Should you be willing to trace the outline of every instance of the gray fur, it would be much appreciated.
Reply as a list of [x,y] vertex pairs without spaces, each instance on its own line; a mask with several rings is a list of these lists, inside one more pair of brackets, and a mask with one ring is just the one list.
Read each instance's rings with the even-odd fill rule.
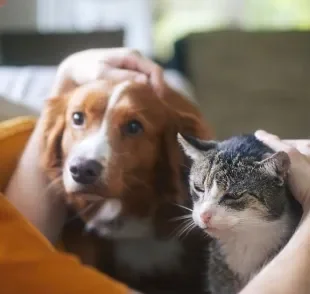
[[[183,147],[185,152],[193,161],[190,172],[190,189],[194,204],[193,217],[195,222],[211,236],[212,240],[209,246],[209,251],[207,281],[207,291],[213,294],[233,294],[239,292],[257,271],[261,269],[285,244],[293,233],[301,216],[301,209],[290,193],[287,183],[287,174],[290,164],[289,158],[286,153],[282,152],[275,153],[252,135],[238,136],[222,142],[209,142],[201,141],[191,137],[185,137],[178,135],[179,142]],[[220,230],[212,233],[208,232],[208,225],[202,224],[199,220],[199,215],[206,210],[202,209],[209,209],[218,213],[220,217],[215,221],[215,226],[225,224]],[[244,250],[245,261],[240,260],[240,272],[238,263],[234,261],[234,256],[240,256],[240,250]],[[259,241],[253,242],[253,236]],[[256,257],[251,260],[251,255]],[[210,227],[214,226],[210,223]]]

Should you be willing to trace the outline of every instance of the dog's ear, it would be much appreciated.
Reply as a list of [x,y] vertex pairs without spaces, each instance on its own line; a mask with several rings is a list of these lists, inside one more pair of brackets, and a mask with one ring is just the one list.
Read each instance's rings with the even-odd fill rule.
[[160,154],[158,159],[156,175],[157,175],[157,184],[156,184],[158,195],[164,195],[163,200],[172,203],[182,203],[184,198],[181,180],[180,162],[182,161],[182,155],[180,152],[178,144],[176,138],[176,128],[172,125],[165,129],[161,143]]
[[182,134],[197,137],[201,139],[208,140],[212,139],[213,135],[210,126],[211,125],[204,120],[202,113],[198,109],[199,106],[194,104],[186,98],[177,92],[167,87],[163,96],[163,101],[166,101],[166,106],[168,107],[171,114],[171,118],[176,126],[178,131]]
[[62,166],[62,158],[61,145],[62,137],[65,126],[65,114],[67,101],[67,97],[63,96],[56,96],[58,97],[49,98],[46,102],[44,109],[42,113],[41,118],[43,126],[43,135],[41,143],[41,165],[46,172],[49,177],[54,178],[59,174],[60,169]]
[[165,95],[161,98],[167,107],[168,118],[163,140],[157,175],[159,175],[158,186],[162,188],[161,192],[167,194],[168,201],[176,203],[184,203],[187,199],[187,192],[185,186],[187,181],[183,171],[187,169],[189,163],[186,157],[183,153],[180,145],[177,140],[177,135],[179,132],[185,135],[188,135],[202,139],[211,139],[212,135],[209,127],[196,107],[188,100],[173,90],[167,88]]

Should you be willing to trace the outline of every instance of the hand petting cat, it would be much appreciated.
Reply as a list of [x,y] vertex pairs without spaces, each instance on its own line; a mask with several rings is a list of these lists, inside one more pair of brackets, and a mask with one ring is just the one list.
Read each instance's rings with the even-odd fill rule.
[[291,166],[289,176],[289,180],[292,192],[295,197],[301,204],[304,210],[304,214],[308,214],[310,207],[310,140],[282,140],[278,137],[274,135],[261,130],[260,130],[255,133],[256,137],[271,148],[277,151],[282,151],[286,152],[289,156],[291,161]]

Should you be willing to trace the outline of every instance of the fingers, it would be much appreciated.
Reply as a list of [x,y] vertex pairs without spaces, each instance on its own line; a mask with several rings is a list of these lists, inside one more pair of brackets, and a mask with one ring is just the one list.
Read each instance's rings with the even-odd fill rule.
[[310,188],[309,184],[310,164],[309,158],[310,150],[310,140],[285,140],[281,141],[279,137],[260,130],[255,133],[256,137],[271,148],[276,151],[283,151],[287,153],[291,159],[291,163],[289,176],[288,180],[293,194],[298,201],[302,204],[304,210],[309,210],[310,205]]
[[287,153],[291,159],[295,159],[299,157],[301,155],[299,151],[292,145],[288,144],[281,140],[278,136],[271,134],[267,133],[266,131],[260,130],[255,132],[255,136],[261,141],[272,149],[277,152],[279,151],[283,151]]
[[255,136],[261,141],[277,152],[280,151],[286,151],[290,146],[281,141],[281,140],[278,136],[268,133],[267,132],[262,130],[259,130],[255,132]]
[[292,146],[297,149],[297,150],[303,154],[309,159],[310,159],[310,140],[283,140],[283,142]]
[[145,74],[148,78],[151,84],[158,95],[162,95],[164,83],[164,78],[163,69],[157,64],[151,60],[141,55],[138,51],[134,50],[127,49],[119,52],[123,56],[115,56],[114,58],[106,59],[106,63],[114,67],[118,67],[132,71],[134,71]]
[[145,74],[141,73],[131,70],[120,69],[114,68],[112,68],[108,70],[104,70],[98,75],[97,80],[98,78],[105,79],[109,79],[116,82],[121,82],[127,80],[134,81],[140,83],[147,83],[148,79],[148,78]]
[[163,70],[160,66],[148,59],[143,57],[139,57],[136,55],[131,56],[127,57],[130,59],[132,58],[134,63],[136,64],[136,69],[137,71],[145,73],[149,78],[151,84],[159,96],[160,95],[161,95],[163,91],[164,79]]
[[282,140],[277,136],[268,133],[262,130],[258,130],[255,134],[256,137],[267,145],[271,148],[276,151],[284,151],[290,154],[290,155],[295,154],[299,152],[306,156],[309,160],[310,158],[310,140]]

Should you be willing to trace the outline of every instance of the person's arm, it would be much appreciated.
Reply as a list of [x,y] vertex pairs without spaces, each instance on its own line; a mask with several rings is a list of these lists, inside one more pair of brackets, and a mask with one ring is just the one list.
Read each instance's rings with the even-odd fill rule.
[[310,216],[308,215],[301,224],[290,241],[278,255],[241,291],[240,294],[288,294],[296,293],[301,294],[305,294],[310,292],[310,279],[309,275],[310,271]]
[[[310,292],[310,280],[309,276],[310,270],[310,215],[309,211],[310,193],[310,168],[309,153],[310,155],[309,141],[282,141],[277,137],[261,131],[256,133],[257,137],[276,151],[282,150],[288,153],[290,157],[292,168],[291,167],[289,178],[292,191],[297,200],[301,202],[304,212],[304,216],[299,226],[291,239],[279,254],[256,275],[253,279],[239,294],[253,294],[257,293],[272,294],[287,294],[296,293],[301,294]],[[299,149],[304,155],[300,154]]]
[[52,245],[7,201],[3,195],[0,195],[0,277],[1,293],[10,294],[22,293],[25,294],[40,294],[44,293],[49,294],[75,294],[79,293],[98,294],[125,294],[134,293],[124,285],[104,275],[89,267],[82,266],[76,258],[56,251]]
[[5,195],[14,206],[51,242],[55,244],[58,240],[60,233],[65,221],[66,211],[66,207],[62,197],[57,197],[57,195],[50,195],[46,193],[49,182],[41,168],[39,160],[40,156],[40,139],[43,135],[40,120],[44,118],[40,118],[27,144],[16,169],[12,176],[5,192]]
[[[163,83],[163,73],[161,68],[150,60],[142,56],[135,51],[124,48],[117,48],[115,49],[96,49],[88,50],[76,53],[65,59],[59,67],[53,87],[50,96],[59,95],[81,84],[89,82],[93,80],[105,78],[116,81],[129,80],[136,80],[142,82],[150,82],[154,89],[160,94]],[[51,242],[55,243],[64,223],[66,207],[61,197],[50,197],[46,193],[47,187],[49,183],[40,167],[40,139],[42,136],[42,126],[41,121],[45,117],[41,117],[38,121],[35,129],[28,143],[17,167],[5,192],[10,202],[22,212]]]

